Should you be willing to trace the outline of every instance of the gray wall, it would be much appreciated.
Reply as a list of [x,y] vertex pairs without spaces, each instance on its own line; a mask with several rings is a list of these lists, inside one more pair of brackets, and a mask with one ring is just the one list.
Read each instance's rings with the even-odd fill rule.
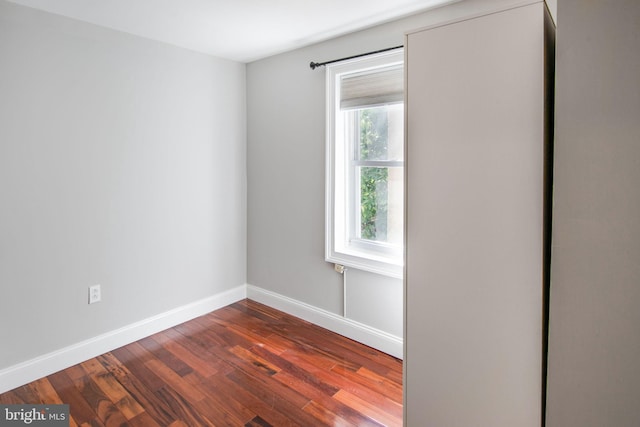
[[[245,66],[0,1],[0,326],[0,369],[246,283]],[[103,302],[87,305],[87,287],[98,283],[102,285]]]
[[602,1],[558,0],[555,162],[555,175],[552,264],[551,271],[549,372],[547,427],[633,426],[640,425],[640,184],[640,3],[636,0]]
[[[325,179],[325,69],[310,70],[308,62],[326,60],[390,46],[402,44],[404,25],[396,24],[338,39],[247,64],[248,115],[248,283],[340,315],[343,310],[342,276],[333,271],[333,265],[324,261]],[[348,292],[347,311],[350,318],[398,336],[402,336],[402,281],[350,269],[347,273]]]

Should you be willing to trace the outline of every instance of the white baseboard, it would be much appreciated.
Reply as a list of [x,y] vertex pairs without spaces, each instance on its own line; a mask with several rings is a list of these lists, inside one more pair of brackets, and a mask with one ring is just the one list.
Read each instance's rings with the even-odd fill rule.
[[245,284],[206,298],[171,310],[64,348],[0,370],[0,394],[15,388],[110,351],[190,320],[243,299],[247,297]]
[[247,298],[251,299],[300,318],[374,348],[398,358],[403,359],[403,339],[344,317],[273,292],[251,285],[247,285]]

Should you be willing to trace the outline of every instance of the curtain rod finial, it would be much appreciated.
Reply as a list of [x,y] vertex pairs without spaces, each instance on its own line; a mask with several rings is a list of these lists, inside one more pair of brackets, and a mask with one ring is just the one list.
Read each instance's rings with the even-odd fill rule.
[[309,65],[312,70],[314,70],[319,64],[316,63],[312,61]]

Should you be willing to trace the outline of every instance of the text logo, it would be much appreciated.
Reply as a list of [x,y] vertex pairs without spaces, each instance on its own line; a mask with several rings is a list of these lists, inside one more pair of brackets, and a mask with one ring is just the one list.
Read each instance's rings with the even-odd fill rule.
[[69,404],[49,405],[37,405],[25,404],[23,405],[0,405],[0,427],[8,426],[27,426],[50,427],[69,427]]

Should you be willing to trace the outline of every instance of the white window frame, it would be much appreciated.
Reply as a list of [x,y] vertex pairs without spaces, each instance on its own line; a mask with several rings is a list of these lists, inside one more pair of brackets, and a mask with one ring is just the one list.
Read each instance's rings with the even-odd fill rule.
[[328,66],[326,72],[326,115],[327,121],[326,138],[326,192],[325,259],[329,262],[388,276],[399,278],[403,276],[403,245],[393,248],[387,245],[374,242],[351,241],[349,229],[355,219],[348,213],[355,213],[354,207],[356,203],[352,184],[353,180],[349,149],[344,136],[336,134],[340,129],[344,129],[340,112],[340,99],[339,94],[340,80],[343,75],[357,72],[381,70],[390,67],[402,66],[404,62],[404,53],[403,48],[360,58],[344,61]]

